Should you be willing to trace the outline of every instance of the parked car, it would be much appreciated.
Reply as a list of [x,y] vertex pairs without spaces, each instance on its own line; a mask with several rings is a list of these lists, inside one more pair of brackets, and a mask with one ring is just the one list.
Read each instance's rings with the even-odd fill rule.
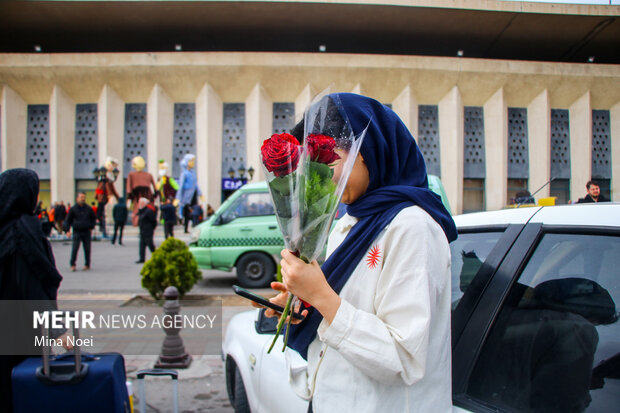
[[[284,247],[284,242],[279,228],[266,181],[244,185],[227,199],[210,219],[195,227],[191,232],[190,249],[201,269],[213,269],[229,271],[236,267],[237,278],[242,286],[252,288],[267,287],[274,279],[281,251]],[[429,188],[442,197],[443,204],[450,210],[444,189],[439,178],[435,176],[429,176]]]
[[[455,412],[617,412],[620,405],[620,326],[617,304],[620,300],[620,204],[581,204],[565,206],[520,208],[455,216],[460,238],[451,243],[452,263],[452,301],[453,403]],[[305,412],[308,404],[295,395],[288,384],[285,355],[279,351],[266,352],[275,331],[275,319],[265,318],[260,310],[239,313],[230,321],[223,344],[223,356],[230,400],[237,412]],[[293,366],[303,368],[305,362],[295,351],[287,351]]]

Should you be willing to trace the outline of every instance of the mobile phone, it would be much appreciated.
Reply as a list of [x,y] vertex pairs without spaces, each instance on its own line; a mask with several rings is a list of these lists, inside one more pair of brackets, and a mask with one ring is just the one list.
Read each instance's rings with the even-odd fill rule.
[[[272,309],[281,314],[285,308],[277,304],[271,302],[266,298],[251,292],[243,288],[233,284],[232,288],[236,294],[255,302],[259,304]],[[304,316],[299,313],[293,312],[292,317],[299,320],[303,320]]]

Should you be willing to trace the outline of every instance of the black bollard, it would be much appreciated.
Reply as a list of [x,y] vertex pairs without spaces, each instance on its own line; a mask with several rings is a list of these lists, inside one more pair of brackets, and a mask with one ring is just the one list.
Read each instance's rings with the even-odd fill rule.
[[[175,369],[188,368],[192,361],[192,357],[185,350],[182,339],[179,334],[181,329],[178,328],[172,327],[163,327],[166,336],[164,339],[161,351],[157,361],[154,367],[156,368]],[[178,291],[176,287],[171,286],[166,288],[163,295],[166,301],[164,305],[164,314],[173,318],[180,313],[180,305],[178,301]]]

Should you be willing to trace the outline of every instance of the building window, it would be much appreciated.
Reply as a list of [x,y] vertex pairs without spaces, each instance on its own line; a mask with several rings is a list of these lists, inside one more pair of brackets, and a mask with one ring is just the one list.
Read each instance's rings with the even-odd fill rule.
[[570,179],[554,179],[550,184],[550,196],[557,197],[555,201],[556,205],[567,204],[570,199]]
[[42,208],[49,210],[51,205],[51,191],[50,180],[39,180],[39,199],[41,203]]
[[520,192],[528,191],[528,179],[508,179],[507,184],[507,197],[508,203],[512,205],[516,203],[517,194]]
[[600,194],[604,196],[606,198],[611,200],[611,181],[610,179],[606,179],[596,178],[597,179],[593,179],[599,184],[600,190]]
[[485,203],[484,194],[484,179],[464,179],[463,186],[463,212],[465,213],[483,211]]

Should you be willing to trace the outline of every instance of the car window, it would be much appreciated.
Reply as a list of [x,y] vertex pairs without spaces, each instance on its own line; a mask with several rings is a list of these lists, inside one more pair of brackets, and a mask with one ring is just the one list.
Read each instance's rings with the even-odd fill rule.
[[451,253],[452,307],[454,309],[481,266],[503,233],[499,231],[493,232],[472,232],[460,233],[457,239],[450,244]]
[[268,192],[261,192],[257,193],[245,193],[238,197],[226,210],[222,215],[222,220],[225,222],[229,222],[237,218],[268,215],[272,215],[275,213],[270,196]]
[[471,397],[512,412],[601,412],[616,411],[620,405],[620,328],[616,303],[620,302],[620,236],[564,234],[545,234],[512,288],[484,344],[469,381],[467,392]]

